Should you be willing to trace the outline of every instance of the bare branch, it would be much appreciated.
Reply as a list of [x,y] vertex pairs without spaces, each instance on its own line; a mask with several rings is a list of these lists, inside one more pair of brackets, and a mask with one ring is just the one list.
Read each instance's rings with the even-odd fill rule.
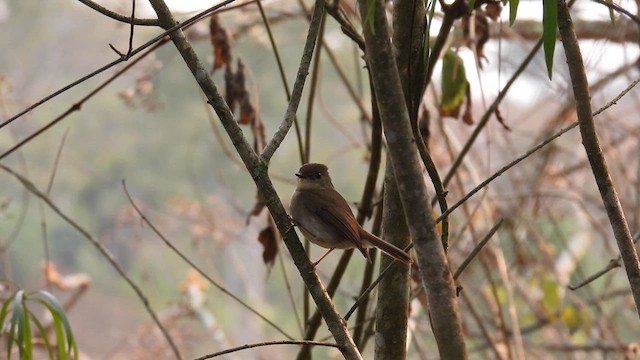
[[[268,167],[253,150],[251,145],[244,136],[242,131],[221,94],[184,34],[176,25],[176,22],[163,0],[151,0],[152,6],[157,13],[163,27],[167,29],[175,29],[170,35],[172,41],[196,80],[214,109],[231,140],[258,188],[264,196],[266,205],[270,212],[299,271],[301,276],[324,318],[342,353],[348,359],[362,359],[345,324],[340,317],[325,289],[318,277],[295,231],[278,195],[275,190],[267,172]],[[316,0],[316,7],[323,6],[324,0]]]
[[[112,19],[125,23],[131,23],[132,25],[149,26],[158,26],[159,24],[158,19],[136,19],[134,16],[128,17],[112,11],[90,0],[78,0],[82,3],[96,11]],[[134,4],[133,6],[135,7],[135,0],[131,0]]]
[[197,358],[193,360],[202,360],[209,359],[223,355],[235,352],[252,348],[267,346],[278,345],[289,345],[322,346],[339,348],[339,345],[332,343],[316,341],[311,341],[301,340],[297,341],[291,340],[293,341],[274,341],[249,344],[225,350]]
[[558,26],[566,56],[574,95],[576,103],[576,108],[582,141],[584,147],[605,208],[622,258],[638,313],[640,316],[640,271],[639,260],[628,225],[605,159],[602,153],[594,123],[592,114],[589,88],[584,65],[577,38],[574,32],[568,6],[564,0],[558,0]]
[[281,328],[276,324],[237,296],[228,290],[223,286],[214,280],[172,244],[146,216],[137,205],[131,196],[127,188],[124,179],[122,183],[127,198],[132,206],[143,222],[147,224],[154,233],[175,253],[184,261],[196,271],[205,279],[223,293],[231,298],[264,321],[290,340],[294,339]]
[[500,219],[489,231],[485,236],[474,248],[471,252],[464,260],[460,265],[453,275],[454,279],[458,280],[458,278],[475,257],[482,249],[488,242],[497,231],[503,223],[503,219]]
[[177,359],[183,359],[177,347],[167,329],[163,326],[154,310],[152,308],[147,297],[140,288],[126,273],[116,260],[109,250],[102,245],[99,240],[94,237],[86,230],[57,207],[46,194],[40,191],[31,181],[4,165],[0,164],[0,168],[13,176],[30,192],[47,204],[53,211],[91,243],[114,268],[133,290],[141,301],[149,314],[160,330],[170,346],[174,354]]
[[293,88],[290,101],[285,114],[285,118],[260,156],[261,161],[268,164],[271,158],[286,136],[293,123],[295,116],[303,91],[305,81],[309,71],[311,61],[317,40],[317,37],[321,26],[324,13],[324,1],[317,1],[310,21],[306,40]]

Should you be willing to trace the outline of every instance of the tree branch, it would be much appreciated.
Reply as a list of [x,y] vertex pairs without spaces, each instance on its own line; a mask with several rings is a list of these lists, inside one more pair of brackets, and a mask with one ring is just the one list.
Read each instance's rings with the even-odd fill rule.
[[[362,359],[345,324],[340,317],[325,289],[318,277],[296,233],[293,229],[291,222],[269,177],[267,164],[263,162],[253,150],[251,145],[243,135],[242,131],[218,89],[192,47],[181,30],[177,29],[169,34],[172,41],[212,106],[258,188],[264,196],[266,204],[300,273],[303,280],[324,318],[345,359]],[[151,0],[152,6],[158,15],[162,27],[166,29],[174,27],[176,23],[170,11],[163,0]],[[322,0],[316,1],[323,4]]]
[[638,256],[615,188],[600,146],[592,115],[589,88],[584,66],[577,38],[573,29],[569,8],[564,0],[558,0],[558,26],[560,35],[565,51],[574,95],[576,102],[576,109],[582,141],[607,213],[625,268],[638,313],[640,314],[640,269]]
[[443,248],[437,233],[425,182],[423,180],[417,149],[412,133],[409,116],[403,93],[392,46],[386,17],[384,1],[359,1],[363,24],[366,49],[366,59],[377,98],[385,135],[387,140],[389,153],[408,226],[417,252],[418,263],[428,298],[431,318],[431,323],[440,354],[441,359],[466,359],[467,356],[453,280]]
[[[126,16],[110,10],[90,0],[77,0],[85,5],[98,12],[108,17],[117,21],[129,24],[143,26],[159,26],[159,23],[157,19],[141,19],[133,18],[130,16]],[[136,0],[131,0],[135,3]]]
[[160,321],[157,315],[151,306],[149,300],[140,288],[126,273],[116,260],[109,250],[102,245],[99,240],[94,237],[86,230],[68,216],[54,204],[48,196],[37,188],[33,183],[23,176],[14,171],[10,168],[0,164],[0,168],[15,177],[27,190],[47,204],[52,211],[53,211],[91,243],[112,266],[117,272],[127,283],[133,290],[141,301],[152,319],[156,324],[167,341],[177,359],[183,359],[173,339],[167,330]]

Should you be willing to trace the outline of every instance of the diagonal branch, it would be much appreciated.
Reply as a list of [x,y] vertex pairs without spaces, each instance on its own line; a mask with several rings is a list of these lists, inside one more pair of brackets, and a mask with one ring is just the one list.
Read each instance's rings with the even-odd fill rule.
[[152,308],[147,297],[136,283],[128,276],[124,270],[118,263],[109,250],[102,245],[99,241],[56,206],[46,194],[41,191],[30,181],[22,175],[17,173],[10,168],[0,164],[0,168],[13,176],[30,192],[46,203],[49,207],[53,211],[76,230],[97,248],[97,249],[134,291],[141,301],[169,344],[174,354],[176,359],[183,359],[175,343],[166,328],[163,326],[154,310]]
[[297,109],[299,105],[303,90],[305,81],[308,75],[311,61],[316,43],[317,37],[321,26],[324,13],[324,1],[316,1],[312,16],[309,25],[309,29],[302,56],[287,109],[282,123],[260,156],[261,161],[267,164],[286,136],[294,121]]
[[558,0],[558,26],[560,35],[565,51],[574,95],[576,102],[576,111],[583,144],[605,208],[623,261],[637,309],[640,316],[640,269],[638,255],[635,248],[631,234],[607,165],[600,146],[591,110],[590,93],[584,65],[577,38],[573,28],[568,6],[564,0]]
[[[158,19],[140,19],[126,16],[110,10],[100,5],[93,1],[89,0],[77,0],[80,2],[94,10],[112,19],[125,23],[131,23],[132,25],[147,26],[158,26],[159,24]],[[132,0],[135,7],[135,1],[137,0]]]
[[[169,34],[172,41],[218,116],[222,124],[258,188],[264,196],[265,202],[301,275],[312,297],[316,303],[344,357],[348,359],[362,359],[345,324],[340,317],[325,289],[318,277],[298,237],[293,229],[290,219],[284,208],[267,172],[268,167],[253,150],[252,146],[243,135],[242,131],[218,89],[192,47],[181,30],[177,29]],[[157,14],[163,28],[168,29],[176,26],[176,22],[167,6],[163,0],[151,0],[151,4]],[[316,39],[311,33],[308,38]],[[316,1],[323,4],[323,0]]]
[[366,49],[366,59],[376,96],[384,130],[388,145],[388,151],[410,233],[415,245],[424,287],[427,294],[432,327],[441,359],[466,359],[467,355],[453,279],[443,247],[436,230],[426,186],[421,173],[419,158],[411,127],[409,115],[402,90],[402,86],[390,38],[390,31],[386,16],[384,0],[373,1],[360,1],[360,13],[362,17]]

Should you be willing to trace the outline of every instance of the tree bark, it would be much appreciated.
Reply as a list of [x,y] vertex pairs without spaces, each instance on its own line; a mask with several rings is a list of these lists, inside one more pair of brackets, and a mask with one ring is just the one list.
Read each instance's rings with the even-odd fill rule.
[[[291,222],[269,177],[267,162],[269,157],[261,158],[254,152],[251,145],[243,135],[242,131],[222,96],[182,31],[178,29],[169,34],[172,41],[212,106],[258,188],[264,196],[265,204],[269,210],[299,271],[304,282],[317,305],[345,359],[361,360],[362,358],[343,320],[337,312],[323,285],[320,281],[305,251],[292,226]],[[170,11],[163,0],[150,0],[151,4],[158,17],[159,22],[164,29],[172,28],[177,24]],[[315,46],[315,36],[311,32],[311,27],[305,49]],[[286,123],[279,128],[278,133],[286,132],[291,125]],[[323,0],[317,0],[315,10],[322,10],[324,5]],[[308,56],[310,62],[310,54],[303,53]]]
[[607,165],[600,146],[592,114],[589,87],[577,38],[573,26],[568,6],[564,0],[558,0],[558,26],[566,56],[574,95],[576,102],[576,111],[583,144],[605,208],[623,261],[637,310],[640,316],[640,270],[638,257],[629,228]]
[[360,4],[366,48],[365,56],[377,98],[392,167],[394,172],[408,227],[416,249],[418,262],[429,302],[431,322],[441,359],[466,360],[467,356],[453,280],[443,248],[438,236],[425,183],[422,174],[416,144],[412,132],[407,108],[390,39],[383,0],[367,1],[361,0]]

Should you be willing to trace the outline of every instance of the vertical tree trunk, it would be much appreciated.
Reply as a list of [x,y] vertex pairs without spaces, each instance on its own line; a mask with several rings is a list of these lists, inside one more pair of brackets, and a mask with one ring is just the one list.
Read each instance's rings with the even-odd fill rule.
[[416,143],[414,138],[390,39],[383,0],[361,0],[359,4],[362,18],[366,48],[366,59],[375,91],[388,147],[388,151],[410,233],[414,243],[425,289],[428,297],[432,327],[441,359],[449,359],[462,360],[467,358],[466,350],[453,279],[442,244],[437,233],[426,185],[422,176]]

